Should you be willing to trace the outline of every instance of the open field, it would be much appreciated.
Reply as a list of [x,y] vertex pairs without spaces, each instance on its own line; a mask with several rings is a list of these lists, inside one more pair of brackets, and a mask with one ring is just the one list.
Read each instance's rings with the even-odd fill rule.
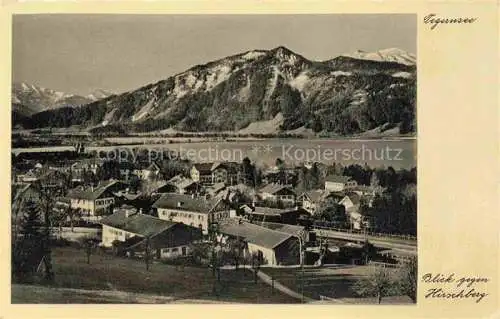
[[[271,287],[261,282],[254,284],[252,274],[249,270],[221,270],[221,282],[217,283],[210,269],[198,267],[179,267],[157,263],[151,266],[150,271],[146,271],[145,265],[142,261],[116,257],[105,254],[95,254],[91,256],[91,265],[86,264],[86,257],[84,251],[73,248],[56,248],[53,252],[53,261],[55,276],[54,288],[67,288],[76,289],[81,291],[51,289],[52,293],[48,294],[40,290],[18,287],[12,290],[12,303],[97,303],[95,294],[79,290],[103,291],[114,291],[115,294],[105,296],[97,299],[103,302],[145,302],[171,302],[169,298],[184,300],[226,301],[240,303],[294,303],[298,301],[277,291],[272,291]],[[151,295],[151,298],[145,298],[141,295],[126,295],[130,293]],[[215,283],[217,293],[213,291]]]
[[[375,302],[375,298],[359,298],[351,288],[358,279],[369,274],[374,266],[361,266],[339,265],[334,267],[316,268],[304,268],[304,295],[310,298],[319,300],[321,296],[343,300],[349,300],[348,303],[358,300],[362,303],[371,303]],[[302,273],[300,268],[264,268],[263,271],[268,275],[273,277],[282,284],[300,293],[301,291],[301,283]],[[404,297],[390,297],[398,301],[398,303],[408,303],[408,299]]]

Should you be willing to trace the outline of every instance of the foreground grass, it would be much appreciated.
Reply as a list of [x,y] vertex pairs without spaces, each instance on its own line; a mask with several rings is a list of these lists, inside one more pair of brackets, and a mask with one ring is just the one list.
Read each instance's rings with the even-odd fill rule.
[[[347,265],[331,268],[304,268],[304,295],[309,298],[320,299],[320,295],[332,298],[341,299],[356,299],[370,303],[374,303],[375,299],[358,298],[352,287],[357,280],[369,274],[373,266],[354,266]],[[302,285],[302,272],[300,268],[264,268],[263,271],[270,276],[272,276],[281,283],[291,289],[301,293]]]
[[[242,303],[296,303],[296,300],[277,291],[273,292],[271,287],[261,282],[254,284],[251,271],[245,270],[222,270],[220,283],[215,279],[210,269],[198,267],[179,267],[156,263],[151,266],[148,272],[143,261],[121,258],[105,254],[95,254],[91,256],[91,264],[87,265],[84,250],[67,247],[54,249],[52,256],[56,281],[50,287],[55,288],[69,288],[85,290],[125,292],[162,296],[177,299],[187,299],[224,301]],[[31,290],[22,292],[22,289],[13,289],[12,302],[25,303],[49,302],[60,303],[92,303],[100,301],[105,302],[120,302],[115,298],[96,298],[84,293],[78,295],[70,291],[53,289],[53,296]],[[23,296],[31,295],[34,300]]]

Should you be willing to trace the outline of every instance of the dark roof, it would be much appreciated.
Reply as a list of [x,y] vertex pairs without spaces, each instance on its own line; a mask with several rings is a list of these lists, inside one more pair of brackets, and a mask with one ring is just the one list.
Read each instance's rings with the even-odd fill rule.
[[276,231],[278,231],[289,234],[295,236],[301,236],[303,235],[305,231],[305,227],[297,225],[292,225],[279,223],[267,222],[262,222],[257,224]]
[[329,194],[329,192],[324,190],[312,190],[301,194],[306,196],[313,202],[318,202],[326,198]]
[[79,199],[94,200],[99,198],[106,192],[108,187],[106,186],[102,186],[104,187],[97,187],[93,189],[89,188],[85,189],[74,189],[70,191],[69,192],[67,196],[67,197],[72,198]]
[[229,173],[233,174],[237,173],[240,166],[240,164],[236,162],[215,162],[211,168],[212,171],[220,167],[226,169]]
[[156,163],[152,163],[152,164],[148,166],[145,170],[154,171],[159,171],[160,169],[160,168]]
[[168,193],[161,196],[153,205],[153,207],[158,208],[168,208],[180,210],[197,212],[202,213],[209,213],[218,204],[219,200],[207,200],[203,197],[194,197],[190,195],[172,193]]
[[264,193],[274,194],[280,191],[285,189],[290,191],[291,192],[295,193],[291,187],[287,185],[275,184],[271,183],[266,185],[262,188],[259,191],[259,192]]
[[212,166],[215,164],[210,162],[208,163],[198,163],[194,164],[194,166],[202,175],[205,174],[210,174],[212,170]]
[[325,180],[329,182],[343,183],[347,183],[347,182],[352,180],[352,178],[348,176],[336,175],[328,175]]
[[175,225],[176,223],[164,220],[148,215],[137,213],[127,216],[127,212],[123,210],[120,210],[113,214],[100,219],[100,223],[111,227],[123,230],[136,234],[144,236],[151,236],[159,233]]
[[273,249],[285,241],[294,236],[283,232],[275,231],[265,227],[260,226],[243,221],[240,222],[236,219],[229,219],[220,223],[219,230],[223,233],[232,236],[239,237],[243,237],[245,241],[264,247]]
[[208,188],[207,191],[211,192],[212,193],[217,193],[226,188],[226,186],[225,184],[221,182],[222,183],[217,183]]

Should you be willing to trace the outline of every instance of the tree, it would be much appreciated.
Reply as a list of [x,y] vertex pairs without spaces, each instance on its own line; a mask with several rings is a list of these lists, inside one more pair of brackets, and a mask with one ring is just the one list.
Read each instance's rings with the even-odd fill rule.
[[92,251],[95,246],[95,239],[89,237],[85,237],[80,240],[80,246],[84,248],[87,262],[87,264],[90,264],[90,257],[92,253]]
[[361,296],[376,297],[379,305],[383,297],[389,296],[394,294],[397,290],[397,284],[387,268],[383,267],[374,267],[373,271],[367,276],[363,277],[356,281],[352,288],[354,292]]
[[81,218],[82,216],[82,212],[80,208],[75,208],[68,207],[65,211],[65,215],[70,221],[70,225],[72,233],[74,230],[74,221]]
[[345,206],[337,203],[332,199],[329,198],[320,205],[317,216],[321,219],[335,224],[338,227],[347,227],[348,223],[349,223],[345,209]]
[[30,280],[37,266],[43,258],[43,253],[41,244],[43,240],[42,226],[39,209],[33,201],[27,201],[24,207],[24,215],[21,221],[19,238],[14,238],[14,246],[12,252],[12,275],[19,281],[25,281]]
[[402,294],[408,296],[416,304],[417,294],[418,268],[418,261],[416,256],[409,259],[400,270],[399,279],[399,289]]
[[148,237],[146,237],[145,244],[145,256],[144,258],[146,266],[146,270],[149,271],[152,259],[152,251],[151,247],[150,238]]
[[64,190],[61,188],[53,188],[45,186],[43,183],[37,183],[35,186],[39,194],[39,210],[43,217],[42,221],[43,226],[42,230],[43,235],[40,242],[41,246],[42,258],[44,265],[44,271],[45,269],[44,277],[48,282],[52,282],[54,279],[54,274],[52,266],[51,250],[50,241],[51,229],[50,224],[51,216],[53,213],[54,203],[56,197],[61,195]]

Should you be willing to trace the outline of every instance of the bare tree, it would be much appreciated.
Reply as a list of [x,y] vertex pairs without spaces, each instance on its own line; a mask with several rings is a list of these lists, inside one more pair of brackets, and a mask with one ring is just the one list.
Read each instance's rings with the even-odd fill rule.
[[387,268],[375,266],[373,270],[368,276],[361,278],[354,284],[353,289],[357,294],[363,296],[376,297],[379,304],[380,304],[383,297],[389,296],[394,294],[397,290],[397,283]]
[[418,264],[417,257],[415,256],[409,259],[404,265],[401,269],[399,275],[399,289],[402,294],[408,296],[416,304],[417,294],[418,268]]

